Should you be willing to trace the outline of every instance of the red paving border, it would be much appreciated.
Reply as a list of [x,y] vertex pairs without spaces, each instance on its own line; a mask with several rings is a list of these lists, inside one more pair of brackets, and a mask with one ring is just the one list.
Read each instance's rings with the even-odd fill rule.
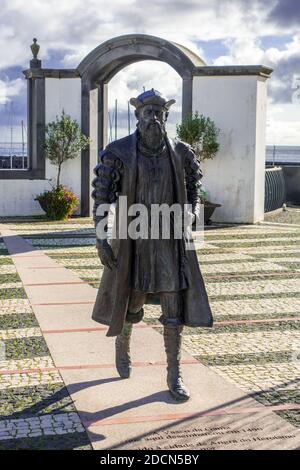
[[38,283],[23,283],[24,287],[42,287],[46,286],[63,285],[73,285],[84,284],[88,284],[88,282],[86,281],[65,281],[63,282],[56,282]]
[[[291,271],[285,270],[287,271],[283,271],[276,273],[269,273],[261,274],[256,272],[252,272],[241,274],[232,274],[228,273],[223,275],[218,275],[202,274],[206,280],[215,279],[220,279],[224,278],[231,279],[244,277],[259,276],[264,277],[269,276],[267,277],[274,276],[282,276],[286,274],[286,273],[291,274],[296,274],[300,276],[300,271]],[[76,266],[71,266],[65,265],[67,266],[63,266],[37,267],[24,267],[24,269],[53,269],[64,268],[72,270],[71,268],[76,268]],[[49,283],[39,283],[25,284],[28,286],[38,286],[51,285],[54,283]],[[99,282],[99,281],[96,277],[94,281],[82,281],[82,283],[87,283],[87,284]],[[73,283],[73,281],[61,281],[56,284],[66,284]],[[98,270],[104,269],[98,265],[93,268]],[[83,265],[81,269],[85,269]]]
[[39,306],[64,305],[75,305],[90,304],[94,304],[95,302],[95,300],[91,301],[67,302],[59,302],[41,303],[32,303],[31,301],[32,306]]
[[143,422],[162,421],[198,418],[208,416],[239,414],[260,413],[260,412],[273,411],[296,410],[300,409],[300,404],[287,404],[283,405],[250,407],[246,408],[241,407],[229,408],[221,408],[217,410],[210,411],[182,413],[175,413],[158,415],[144,416],[137,416],[113,418],[105,418],[95,421],[89,420],[83,420],[83,423],[86,428],[108,425],[123,424],[127,424]]
[[[224,325],[249,324],[255,324],[276,322],[283,321],[300,321],[300,317],[281,317],[283,318],[269,319],[265,320],[261,319],[257,320],[245,320],[214,322],[214,327],[221,327]],[[59,334],[68,333],[87,332],[106,331],[109,327],[104,326],[102,327],[95,327],[67,329],[57,329],[41,330],[43,334]],[[135,328],[162,328],[162,325],[156,324],[144,324],[140,325],[135,325]]]
[[[0,375],[12,375],[21,374],[28,373],[26,374],[39,373],[52,372],[64,370],[75,370],[111,368],[115,369],[115,364],[106,363],[102,364],[97,364],[75,365],[71,365],[41,368],[16,369],[6,370],[0,369]],[[162,366],[167,365],[166,361],[141,361],[139,362],[133,362],[132,365],[134,367]],[[182,359],[181,362],[183,364],[201,364],[197,359],[192,358],[190,359]]]

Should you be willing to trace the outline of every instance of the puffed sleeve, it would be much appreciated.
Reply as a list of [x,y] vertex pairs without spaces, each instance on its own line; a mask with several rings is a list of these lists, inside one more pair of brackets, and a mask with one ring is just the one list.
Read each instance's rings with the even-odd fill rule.
[[110,204],[116,201],[118,197],[121,185],[121,178],[123,166],[121,160],[112,153],[106,150],[105,150],[100,153],[100,161],[94,170],[95,177],[92,182],[93,189],[92,196],[94,200],[93,211],[93,217],[95,225],[104,217],[107,217],[108,213],[104,214],[104,216],[97,215],[97,209],[102,204]]
[[188,203],[192,205],[193,213],[197,205],[200,201],[200,195],[201,181],[203,174],[201,170],[200,165],[196,157],[194,152],[190,146],[188,146],[187,151],[185,155],[185,176],[187,195]]

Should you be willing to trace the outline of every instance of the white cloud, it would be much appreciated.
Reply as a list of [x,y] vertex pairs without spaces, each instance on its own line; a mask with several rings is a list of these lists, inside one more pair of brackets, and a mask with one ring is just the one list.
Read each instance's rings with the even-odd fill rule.
[[7,104],[11,99],[11,98],[20,94],[25,89],[25,85],[24,81],[20,78],[17,79],[9,81],[1,80],[0,78],[0,104],[3,105]]
[[267,112],[267,119],[266,140],[268,145],[300,145],[300,108],[299,103],[297,104],[290,103],[276,104],[269,102]]
[[[26,68],[31,57],[30,46],[33,36],[37,37],[40,45],[40,57],[43,61],[44,67],[48,65],[54,50],[62,54],[64,67],[76,67],[89,52],[103,42],[115,36],[132,33],[143,33],[161,37],[181,44],[191,49],[209,62],[209,57],[204,57],[203,51],[197,47],[197,41],[222,40],[228,49],[228,54],[218,57],[215,61],[215,65],[250,64],[264,63],[276,69],[299,53],[300,41],[296,23],[281,23],[270,18],[270,13],[279,5],[282,0],[187,0],[151,0],[116,0],[109,2],[105,0],[52,0],[45,1],[33,0],[29,3],[24,0],[1,0],[0,39],[0,70],[17,65]],[[122,71],[110,82],[110,97],[118,97],[120,111],[126,114],[128,98],[139,93],[143,84],[146,88],[154,86],[170,97],[175,97],[178,101],[172,109],[174,120],[170,114],[170,127],[174,129],[174,123],[180,113],[181,95],[181,81],[174,71],[166,65],[146,62],[139,62]],[[24,91],[20,79],[0,82],[0,103],[4,103],[12,97]],[[268,35],[295,35],[282,51],[275,47],[264,50],[259,38]],[[269,88],[272,95],[278,97],[286,95],[287,82],[292,78],[275,73],[269,83]],[[269,121],[269,135],[286,137],[280,129],[275,118]],[[287,133],[295,139],[298,131],[297,122],[291,125],[295,131]],[[286,118],[282,116],[280,122],[287,122]]]
[[[268,20],[268,15],[277,2],[276,0],[246,2],[242,0],[184,0],[169,0],[165,2],[158,0],[152,0],[150,4],[145,0],[116,0],[109,2],[102,0],[50,0],[46,2],[39,0],[31,0],[29,9],[26,0],[2,0],[1,7],[0,50],[2,50],[0,68],[14,64],[25,65],[30,57],[29,47],[33,36],[37,37],[41,45],[40,58],[47,58],[49,49],[68,48],[74,51],[68,53],[67,59],[70,65],[76,66],[87,52],[111,37],[131,33],[144,33],[156,35],[194,48],[197,40],[204,40],[234,38],[254,38],[261,35],[282,33],[280,27]],[[295,32],[285,26],[284,33]]]
[[[168,131],[171,136],[175,136],[175,127],[181,118],[182,79],[167,63],[152,61],[141,61],[127,67],[118,73],[109,83],[109,92],[108,96],[111,115],[114,111],[115,100],[117,97],[118,103],[118,117],[120,129],[118,137],[126,135],[128,119],[127,117],[128,101],[131,97],[135,97],[143,92],[143,86],[146,89],[154,88],[161,92],[166,99],[176,99],[176,103],[170,108],[170,114],[168,124]],[[136,120],[134,116],[134,108],[130,105],[131,119],[131,129],[133,130]]]

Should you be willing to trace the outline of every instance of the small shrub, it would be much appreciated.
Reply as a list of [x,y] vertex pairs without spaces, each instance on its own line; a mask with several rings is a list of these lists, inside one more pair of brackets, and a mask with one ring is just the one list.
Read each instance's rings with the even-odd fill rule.
[[39,195],[35,198],[40,204],[41,208],[45,211],[47,217],[52,220],[67,220],[74,212],[79,205],[79,201],[72,191],[66,188],[61,185],[48,191],[45,191]]
[[201,161],[214,158],[219,148],[218,137],[220,131],[209,117],[206,117],[196,112],[194,114],[190,113],[183,121],[182,124],[177,124],[176,129],[177,135],[179,139],[191,145],[199,161]]

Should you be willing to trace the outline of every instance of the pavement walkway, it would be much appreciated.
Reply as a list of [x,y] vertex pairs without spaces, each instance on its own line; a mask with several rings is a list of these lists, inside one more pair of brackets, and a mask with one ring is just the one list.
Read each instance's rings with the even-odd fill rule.
[[130,380],[120,380],[114,368],[114,339],[105,337],[106,327],[91,321],[91,313],[102,268],[95,254],[93,229],[89,221],[72,221],[66,224],[30,223],[4,224],[0,227],[2,238],[0,250],[1,308],[1,338],[6,348],[6,356],[0,365],[0,397],[8,397],[0,423],[0,448],[11,448],[150,449],[300,449],[299,415],[300,405],[298,384],[300,339],[299,334],[300,306],[299,284],[300,268],[300,230],[296,227],[280,227],[272,225],[211,228],[205,235],[205,247],[198,253],[216,322],[214,330],[185,328],[183,363],[185,381],[191,390],[192,400],[183,404],[175,403],[165,387],[165,357],[160,325],[157,321],[159,306],[147,306],[145,322],[134,327],[132,350],[134,371]]

